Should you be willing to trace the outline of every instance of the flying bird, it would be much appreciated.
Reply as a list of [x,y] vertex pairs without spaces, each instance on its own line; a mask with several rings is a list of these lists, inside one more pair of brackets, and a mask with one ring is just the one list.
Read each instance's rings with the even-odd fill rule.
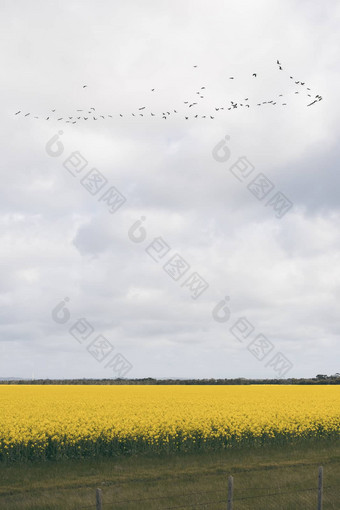
[[29,116],[30,114],[31,113],[27,113],[26,115],[25,113],[25,116]]
[[83,85],[83,88],[86,88],[87,86],[88,85]]
[[230,77],[229,79],[234,79],[234,77]]
[[279,70],[282,70],[282,68],[283,67],[279,66]]
[[154,89],[154,88],[150,90],[152,91],[156,90]]
[[310,106],[316,103],[317,101],[318,100],[314,100],[313,102],[307,105],[308,106]]
[[141,110],[145,109],[145,107],[141,107],[141,108],[138,109]]
[[258,75],[255,73],[254,72],[252,76],[255,77]]
[[19,111],[14,114],[17,115],[22,112],[20,111]]
[[196,68],[199,66],[195,65],[192,67]]

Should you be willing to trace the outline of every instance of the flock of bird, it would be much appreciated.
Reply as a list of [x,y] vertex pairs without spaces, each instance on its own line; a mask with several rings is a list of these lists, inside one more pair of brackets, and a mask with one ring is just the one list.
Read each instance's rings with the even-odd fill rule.
[[[57,109],[52,109],[50,113],[45,116],[36,116],[31,114],[31,112],[24,113],[20,110],[13,114],[16,116],[22,114],[23,118],[31,116],[36,119],[50,120],[62,121],[66,123],[75,124],[81,121],[96,121],[100,119],[109,119],[127,117],[141,117],[148,116],[160,118],[167,120],[170,115],[182,115],[183,113],[178,110],[174,109],[157,113],[151,112],[147,106],[141,106],[135,112],[110,114],[102,115],[96,112],[96,107],[91,107],[84,109],[77,109],[75,113],[71,116],[62,116],[54,115]],[[198,105],[205,99],[206,87],[202,85],[196,93],[195,100],[187,100],[182,102],[187,110],[184,114],[184,119],[188,120],[191,118],[215,119],[218,112],[234,110],[240,108],[260,107],[264,105],[281,106],[287,106],[287,102],[280,98],[287,97],[282,94],[273,99],[253,104],[249,104],[249,97],[245,98],[240,102],[236,102],[231,100],[226,104],[213,107],[214,111],[204,115],[196,113]],[[323,99],[319,94],[312,96],[310,87],[305,86],[306,83],[296,79],[292,76],[288,76],[292,80],[299,90],[294,91],[294,94],[305,94],[309,99],[308,107],[315,104]],[[279,71],[284,71],[281,63],[277,59],[276,64]],[[251,77],[256,79],[259,73],[253,72]],[[236,79],[234,76],[229,76],[230,81]],[[81,87],[85,89],[89,86],[85,84]],[[151,88],[151,92],[155,92],[155,88]],[[199,66],[194,64],[193,69]],[[192,115],[189,114],[194,111]]]

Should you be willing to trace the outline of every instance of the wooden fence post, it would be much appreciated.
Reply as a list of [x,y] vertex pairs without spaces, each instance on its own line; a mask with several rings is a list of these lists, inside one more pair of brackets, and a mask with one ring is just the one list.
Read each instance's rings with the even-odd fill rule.
[[233,476],[229,476],[228,479],[228,497],[227,506],[227,510],[233,510]]
[[323,498],[323,467],[321,466],[319,466],[318,477],[318,510],[322,510]]
[[102,505],[102,490],[98,488],[96,490],[96,510],[102,510],[103,506]]

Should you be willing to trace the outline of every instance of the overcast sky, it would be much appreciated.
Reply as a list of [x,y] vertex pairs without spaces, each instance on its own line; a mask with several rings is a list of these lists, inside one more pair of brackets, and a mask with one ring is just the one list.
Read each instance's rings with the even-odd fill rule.
[[[31,2],[2,0],[0,21],[2,73],[0,243],[1,260],[0,377],[170,377],[296,377],[339,372],[340,297],[339,58],[340,7],[335,1],[202,1],[181,0],[115,1],[35,0]],[[281,208],[276,193],[283,193],[287,206]],[[317,94],[323,99],[308,107]],[[88,116],[72,124],[74,116]]]

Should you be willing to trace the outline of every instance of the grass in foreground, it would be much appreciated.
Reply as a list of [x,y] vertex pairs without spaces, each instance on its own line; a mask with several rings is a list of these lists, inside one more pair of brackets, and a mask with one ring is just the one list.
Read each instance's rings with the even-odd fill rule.
[[[155,510],[174,508],[191,508],[215,510],[226,509],[227,479],[231,473],[234,477],[234,510],[305,510],[317,508],[317,474],[319,464],[324,466],[324,510],[340,510],[340,442],[323,440],[282,446],[267,446],[259,448],[244,448],[226,451],[179,454],[174,455],[123,457],[112,459],[105,458],[80,460],[54,461],[6,465],[0,465],[0,507],[12,510],[79,510],[84,507],[95,509],[95,490],[97,486],[103,489],[103,509],[128,510]],[[286,494],[269,496],[279,492]],[[127,500],[131,502],[120,503]]]

